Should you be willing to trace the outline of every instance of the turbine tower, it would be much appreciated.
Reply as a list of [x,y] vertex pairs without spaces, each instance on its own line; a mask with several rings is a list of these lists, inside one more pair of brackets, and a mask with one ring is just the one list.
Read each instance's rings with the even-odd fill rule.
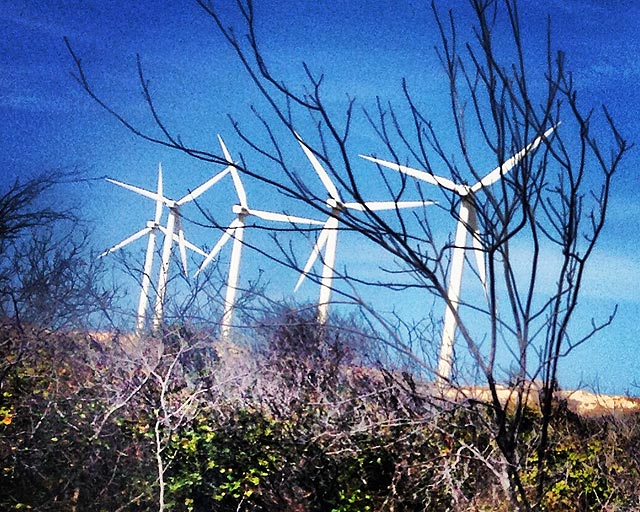
[[375,211],[396,210],[402,208],[415,208],[435,204],[431,201],[406,201],[402,202],[384,201],[362,203],[358,202],[343,202],[337,188],[314,153],[303,141],[297,133],[296,136],[299,143],[329,194],[325,205],[330,209],[330,213],[306,263],[294,290],[297,291],[324,248],[324,255],[322,259],[322,272],[318,308],[318,322],[324,325],[327,321],[334,274],[340,216],[345,210],[365,211]]
[[221,339],[228,340],[231,330],[238,286],[241,255],[246,217],[251,215],[264,220],[293,224],[297,223],[323,225],[321,221],[313,220],[284,214],[251,209],[248,205],[246,192],[232,158],[221,137],[219,136],[219,141],[226,159],[228,163],[239,202],[239,204],[233,206],[232,210],[236,217],[230,224],[214,247],[204,260],[196,274],[200,273],[215,257],[228,241],[233,237],[233,242],[229,267],[221,326]]
[[[181,219],[180,209],[183,205],[196,199],[226,175],[231,169],[227,167],[191,192],[178,200],[171,200],[164,196],[161,183],[161,174],[159,174],[159,183],[158,192],[153,192],[109,178],[106,180],[112,183],[156,201],[156,213],[159,209],[158,204],[164,204],[169,210],[166,226],[162,228],[158,224],[157,229],[161,229],[165,236],[163,244],[154,311],[153,322],[154,333],[158,330],[162,322],[164,303],[168,278],[171,254],[174,243],[178,243],[183,269],[186,276],[188,272],[186,251],[187,247],[201,254],[206,254],[185,239]],[[147,257],[152,264],[153,257],[147,253]],[[143,318],[142,325],[145,323]]]
[[457,325],[456,319],[459,303],[466,247],[469,234],[471,235],[473,250],[475,254],[478,268],[478,273],[486,294],[486,280],[483,249],[480,238],[477,216],[473,198],[477,192],[499,180],[514,167],[527,153],[536,149],[542,141],[549,137],[558,125],[556,124],[541,135],[519,152],[493,170],[472,186],[464,184],[457,184],[446,178],[434,175],[430,173],[365,155],[360,156],[379,165],[392,169],[455,193],[460,197],[460,208],[451,262],[448,292],[447,291],[448,302],[446,306],[438,366],[437,379],[440,383],[450,380],[453,363],[453,347]]

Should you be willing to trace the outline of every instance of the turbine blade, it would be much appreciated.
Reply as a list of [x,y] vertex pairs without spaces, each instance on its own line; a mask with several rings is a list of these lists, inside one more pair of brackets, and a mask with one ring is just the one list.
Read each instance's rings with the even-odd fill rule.
[[218,133],[218,139],[226,161],[230,164],[233,164],[233,160],[221,136]]
[[168,205],[170,201],[162,195],[131,185],[110,178],[106,178],[107,181],[114,184],[135,192],[141,195],[152,199],[157,201],[161,201]]
[[[248,207],[246,192],[239,175],[237,168],[231,167],[230,171],[231,173],[235,189],[238,196],[240,205],[244,208]],[[230,166],[234,166],[234,162],[221,136],[218,134],[218,140],[226,160],[230,165]]]
[[251,215],[255,216],[264,220],[279,222],[296,223],[307,224],[320,225],[324,225],[324,222],[280,213],[270,212],[260,210],[248,209],[247,212]]
[[185,239],[180,214],[176,215],[177,232],[178,243],[180,254],[185,276],[188,276],[188,264],[187,260]]
[[206,257],[204,261],[203,261],[195,275],[197,276],[215,257],[232,236],[235,230],[244,224],[240,219],[235,219],[228,227],[223,234],[211,251]]
[[320,253],[324,247],[328,239],[329,233],[326,227],[326,222],[325,227],[321,232],[316,243],[313,248],[311,253],[299,278],[294,288],[294,292],[296,292],[306,277],[308,273],[317,259]]
[[185,247],[198,254],[205,257],[208,255],[202,249],[196,246],[187,240],[183,238],[183,242],[185,246]]
[[404,201],[398,202],[396,206],[399,208],[414,208],[422,206],[428,206],[433,205],[438,203],[436,201],[432,201],[428,200],[430,201]]
[[404,208],[415,208],[435,204],[435,201],[403,201],[399,202],[389,201],[379,201],[375,202],[358,203],[356,202],[350,203],[345,203],[344,206],[349,209],[360,211],[364,211],[368,210],[373,211],[377,211],[392,210]]
[[[184,246],[189,249],[206,258],[207,253],[187,240],[186,238],[183,238]],[[166,228],[162,225],[158,225],[158,229],[167,237],[168,232]],[[179,237],[175,232],[173,235],[173,240],[177,243],[179,243]]]
[[471,234],[473,249],[476,259],[477,269],[483,288],[486,298],[488,295],[484,254],[484,249],[481,242],[476,211],[474,207],[470,206],[469,209],[469,221],[468,230]]
[[537,148],[542,141],[546,138],[555,130],[559,123],[549,129],[524,148],[498,167],[489,173],[471,188],[471,192],[476,192],[482,188],[490,185],[494,183],[516,166],[521,159],[529,152]]
[[229,166],[192,191],[176,202],[177,205],[180,206],[186,203],[194,200],[219,181],[228,173],[229,173],[232,168],[233,167]]
[[240,178],[239,173],[235,167],[231,167],[231,173],[234,185],[239,201],[240,206],[244,208],[248,208],[247,197],[245,189]]
[[105,251],[98,256],[100,258],[105,256],[115,251],[116,251],[134,241],[142,237],[151,231],[152,228],[146,227],[128,237],[123,240],[109,249]]
[[159,162],[158,170],[157,193],[158,197],[156,200],[156,207],[154,219],[155,224],[159,223],[161,218],[163,202],[160,198],[163,197],[163,185],[162,166]]
[[418,179],[441,187],[465,196],[466,191],[466,187],[457,184],[447,178],[434,175],[430,173],[388,161],[365,155],[359,155],[360,157],[384,167],[389,168]]
[[311,150],[303,141],[299,135],[295,133],[296,137],[307,157],[311,163],[319,177],[329,194],[336,202],[340,203],[342,202],[338,191],[332,180],[315,155]]

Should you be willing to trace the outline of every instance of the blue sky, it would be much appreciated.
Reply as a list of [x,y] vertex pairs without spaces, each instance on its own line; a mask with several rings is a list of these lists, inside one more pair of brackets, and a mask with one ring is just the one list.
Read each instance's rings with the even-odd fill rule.
[[[260,107],[260,100],[231,51],[197,4],[188,2],[167,2],[93,1],[38,2],[19,0],[6,3],[0,13],[4,36],[0,42],[0,145],[0,175],[3,182],[59,167],[77,166],[93,177],[108,176],[152,189],[159,160],[164,164],[167,193],[177,198],[202,182],[216,169],[137,139],[90,101],[69,75],[73,67],[62,38],[69,37],[97,90],[130,119],[151,128],[137,84],[135,57],[139,53],[161,112],[172,128],[195,146],[214,149],[216,133],[222,134],[234,155],[246,150],[234,134],[227,113],[251,130],[255,122],[248,108],[252,102]],[[438,41],[428,2],[387,0],[294,2],[272,0],[257,2],[260,36],[271,65],[294,83],[302,74],[301,61],[307,61],[312,69],[324,73],[330,106],[340,113],[348,92],[364,106],[372,107],[376,95],[400,105],[401,80],[404,76],[421,103],[433,109],[436,117],[448,98],[432,48]],[[640,296],[636,282],[640,264],[638,151],[631,151],[615,184],[608,225],[585,286],[586,321],[590,313],[605,314],[617,303],[620,309],[614,325],[575,352],[565,365],[562,382],[571,387],[583,382],[610,392],[640,391],[633,383],[640,380],[639,332]],[[528,48],[543,48],[547,13],[551,14],[555,46],[565,51],[581,97],[587,106],[606,103],[625,137],[636,140],[639,105],[640,5],[632,1],[547,0],[539,2],[522,2],[521,13]],[[80,202],[87,217],[96,223],[95,245],[102,250],[135,230],[151,215],[152,205],[105,182],[92,185],[61,191],[61,199]],[[362,252],[339,250],[339,262],[355,274],[374,275],[379,264],[387,266],[382,252],[373,247]],[[234,200],[230,183],[223,183],[208,196],[206,205],[224,225],[231,217],[227,212]],[[258,198],[257,208],[281,210],[283,198],[255,183],[247,183],[249,199]],[[354,136],[359,152],[384,152],[361,119]],[[243,262],[244,280],[271,264],[250,253]],[[295,285],[295,272],[278,272],[274,293],[282,293]],[[422,306],[420,297],[406,295],[392,300],[409,303],[407,309],[416,315]],[[317,288],[307,285],[300,297],[313,300]],[[370,188],[371,199],[385,199],[375,187]],[[316,177],[310,172],[307,179],[319,187]],[[461,0],[445,4],[453,7],[466,3]],[[295,213],[314,214],[309,209]]]

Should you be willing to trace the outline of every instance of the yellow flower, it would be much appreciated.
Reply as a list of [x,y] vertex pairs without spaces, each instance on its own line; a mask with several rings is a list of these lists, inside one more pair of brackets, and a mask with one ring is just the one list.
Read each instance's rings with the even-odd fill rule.
[[10,425],[12,421],[12,415],[8,414],[2,419],[1,423],[5,425]]

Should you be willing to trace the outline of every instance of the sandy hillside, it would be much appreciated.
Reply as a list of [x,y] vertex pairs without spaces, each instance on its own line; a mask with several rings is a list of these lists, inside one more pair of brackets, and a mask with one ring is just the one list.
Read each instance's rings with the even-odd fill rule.
[[[600,416],[612,414],[614,415],[640,412],[640,398],[629,397],[620,395],[606,395],[583,390],[561,390],[556,393],[556,399],[565,401],[569,410],[584,416]],[[490,391],[485,387],[465,387],[450,390],[445,393],[447,397],[457,400],[464,399],[473,399],[483,401],[491,401]],[[498,396],[503,403],[516,399],[513,390],[505,387],[498,387]],[[537,388],[531,388],[528,401],[533,407],[538,407],[539,401]]]

